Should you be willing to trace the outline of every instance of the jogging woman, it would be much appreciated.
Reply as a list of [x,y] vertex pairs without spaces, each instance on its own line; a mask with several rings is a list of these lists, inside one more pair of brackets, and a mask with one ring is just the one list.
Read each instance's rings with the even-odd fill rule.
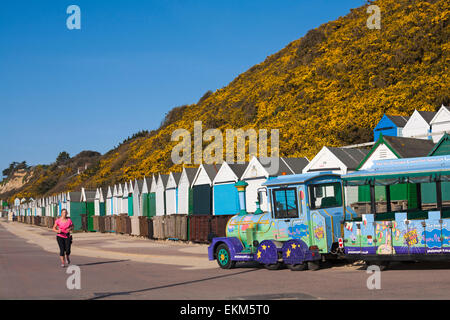
[[57,233],[56,239],[60,250],[61,267],[65,267],[65,256],[67,259],[67,263],[70,264],[70,257],[71,249],[72,237],[69,232],[74,229],[71,219],[67,217],[68,213],[66,209],[61,209],[61,217],[56,220],[52,230]]

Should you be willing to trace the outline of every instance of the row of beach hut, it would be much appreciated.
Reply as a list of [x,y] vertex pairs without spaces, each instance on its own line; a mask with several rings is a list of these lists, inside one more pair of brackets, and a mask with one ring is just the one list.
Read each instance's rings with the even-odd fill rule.
[[[81,226],[81,221],[78,217],[83,214],[88,215],[88,224],[92,226],[92,216],[99,216],[125,214],[132,216],[144,216],[148,217],[178,214],[193,215],[232,215],[239,212],[238,195],[235,183],[239,181],[247,182],[246,202],[247,212],[254,212],[259,204],[261,210],[268,211],[267,197],[261,183],[277,176],[319,171],[331,171],[338,174],[344,174],[369,167],[375,160],[419,157],[450,154],[450,137],[445,129],[436,144],[433,139],[406,137],[399,135],[389,135],[387,119],[397,119],[396,116],[385,115],[380,122],[379,130],[373,131],[377,138],[370,148],[366,146],[336,147],[323,147],[311,161],[306,158],[268,158],[254,157],[247,163],[203,164],[195,168],[184,167],[182,172],[170,172],[166,174],[156,174],[142,179],[91,190],[82,189],[78,192],[68,192],[41,199],[16,199],[14,207],[17,215],[58,216],[63,208],[67,209],[76,226]],[[361,188],[356,192],[345,195],[349,201],[367,201],[367,191]],[[448,122],[450,127],[450,111],[443,105],[441,110],[434,115],[432,121],[443,124],[448,110]],[[403,190],[404,186],[399,186],[392,196],[400,199],[405,197],[405,192],[414,196],[415,190]],[[432,115],[422,112],[414,112],[421,116],[426,116],[431,119]],[[444,196],[450,200],[450,185]],[[273,161],[278,161],[278,166],[272,167]],[[424,187],[423,194],[431,193]]]
[[[232,215],[239,212],[238,192],[234,184],[239,181],[244,181],[248,183],[246,203],[250,212],[256,210],[258,199],[262,210],[267,211],[267,199],[265,193],[261,189],[262,182],[280,175],[300,174],[309,162],[307,158],[268,158],[254,157],[247,163],[241,163],[203,164],[196,168],[183,168],[182,172],[171,172],[167,174],[159,174],[141,179],[94,190],[87,190],[83,188],[80,192],[68,192],[37,200],[15,199],[19,202],[16,206],[18,215],[58,216],[62,209],[67,209],[75,225],[75,229],[81,229],[82,225],[81,215],[88,215],[88,229],[93,230],[93,216],[99,216],[125,214],[132,216],[145,216],[150,217],[176,214],[195,215]],[[274,160],[279,165],[273,166]]]

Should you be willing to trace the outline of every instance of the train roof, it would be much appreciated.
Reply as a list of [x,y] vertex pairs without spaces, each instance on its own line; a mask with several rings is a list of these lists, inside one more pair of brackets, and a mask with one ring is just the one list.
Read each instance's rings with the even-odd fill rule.
[[327,177],[340,178],[340,174],[336,174],[331,171],[320,171],[316,172],[313,172],[301,174],[287,175],[278,176],[274,178],[268,180],[261,185],[265,186],[270,186],[288,184],[301,184],[320,177]]
[[397,159],[387,160],[377,160],[373,162],[372,166],[367,169],[350,173],[342,176],[343,181],[392,180],[390,182],[386,181],[386,184],[405,183],[410,182],[414,183],[425,182],[417,178],[420,177],[428,176],[430,181],[432,176],[434,180],[448,181],[450,177],[446,178],[442,177],[445,176],[450,175],[450,156],[446,155],[447,156],[439,156]]

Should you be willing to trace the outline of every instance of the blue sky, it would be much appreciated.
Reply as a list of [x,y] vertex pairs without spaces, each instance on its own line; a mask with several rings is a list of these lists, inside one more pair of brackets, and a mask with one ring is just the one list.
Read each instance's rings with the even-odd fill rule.
[[[322,1],[293,0],[225,1],[181,0],[137,1],[109,0],[75,0],[71,1],[55,0],[2,1],[0,12],[0,100],[1,120],[0,169],[4,169],[13,161],[26,161],[31,165],[52,163],[60,151],[65,150],[73,156],[83,150],[94,150],[104,153],[120,143],[125,138],[142,129],[152,130],[158,127],[166,112],[175,106],[194,103],[208,90],[213,91],[226,85],[241,73],[321,24],[347,14],[350,9],[364,5],[363,0]],[[67,7],[74,4],[81,8],[81,30],[68,30],[66,26]]]

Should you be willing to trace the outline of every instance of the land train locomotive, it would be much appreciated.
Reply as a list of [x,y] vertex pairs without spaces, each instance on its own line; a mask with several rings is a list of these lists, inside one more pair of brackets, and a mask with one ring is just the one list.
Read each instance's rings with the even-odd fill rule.
[[295,175],[286,175],[267,180],[263,185],[269,202],[269,212],[263,212],[258,209],[252,214],[245,211],[245,182],[237,182],[241,211],[230,219],[226,227],[226,237],[214,238],[208,249],[209,260],[216,260],[222,269],[233,268],[238,261],[257,261],[269,269],[278,269],[284,264],[292,270],[318,269],[321,261],[333,258],[365,261],[369,264],[377,264],[383,269],[392,261],[445,260],[450,260],[450,156],[430,157],[374,161],[370,168],[341,176],[330,172],[318,172]]
[[246,213],[245,208],[245,182],[238,182],[236,186],[240,192],[241,212],[230,219],[226,227],[226,237],[214,238],[209,248],[209,260],[216,260],[221,268],[232,268],[237,261],[258,261],[269,269],[279,269],[283,263],[293,270],[301,270],[306,268],[317,269],[322,256],[338,251],[338,240],[341,235],[341,226],[344,220],[342,182],[340,176],[329,172],[318,172],[296,175],[290,175],[280,176],[266,181],[263,185],[267,191],[267,198],[271,205],[269,212],[263,212],[259,209],[252,213]]

